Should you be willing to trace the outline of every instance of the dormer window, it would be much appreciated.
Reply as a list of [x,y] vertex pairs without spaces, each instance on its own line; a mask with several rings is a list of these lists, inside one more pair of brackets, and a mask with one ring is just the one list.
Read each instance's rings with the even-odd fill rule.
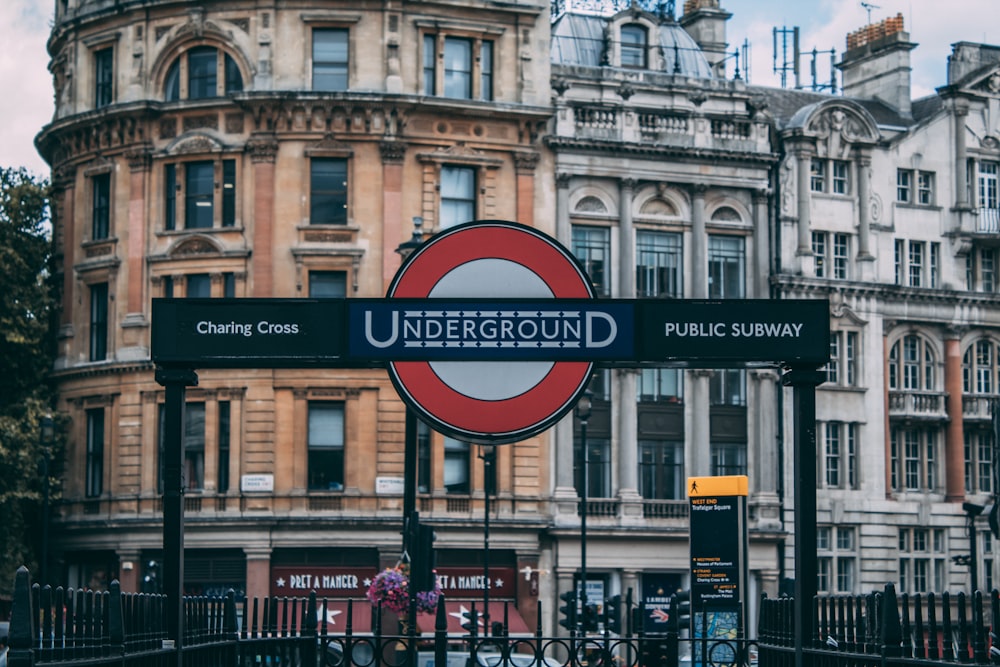
[[620,31],[621,37],[620,58],[622,67],[637,68],[647,68],[647,33],[645,28],[639,25],[632,24],[623,26]]

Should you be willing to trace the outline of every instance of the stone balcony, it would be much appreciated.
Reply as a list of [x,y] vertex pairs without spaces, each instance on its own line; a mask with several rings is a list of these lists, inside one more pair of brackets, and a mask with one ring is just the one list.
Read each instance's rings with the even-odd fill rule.
[[889,391],[889,417],[895,419],[924,420],[946,420],[948,417],[946,409],[946,402],[947,394],[943,392],[896,391]]

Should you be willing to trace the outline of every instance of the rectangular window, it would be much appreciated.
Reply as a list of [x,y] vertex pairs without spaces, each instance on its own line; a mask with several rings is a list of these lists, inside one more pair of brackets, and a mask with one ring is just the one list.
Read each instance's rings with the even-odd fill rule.
[[95,66],[95,108],[100,108],[109,105],[113,102],[114,82],[114,47],[110,47],[94,52]]
[[993,486],[992,469],[993,434],[986,430],[972,430],[967,426],[964,432],[965,485],[966,494],[992,493]]
[[214,48],[208,47],[198,47],[188,51],[188,99],[203,99],[218,96],[217,83],[218,76],[217,65],[218,51]]
[[856,386],[858,365],[857,360],[857,350],[858,332],[847,331],[849,332],[843,332],[845,340],[843,365],[846,372],[846,384],[849,386]]
[[620,46],[620,50],[621,66],[631,68],[646,68],[646,30],[642,27],[638,25],[627,25],[621,27],[620,32],[621,39]]
[[601,296],[610,296],[610,233],[609,229],[600,227],[574,226],[572,230],[572,251],[574,255],[583,265],[597,294]]
[[923,242],[909,241],[908,268],[909,286],[914,287],[921,287],[924,268],[924,252],[925,246]]
[[109,306],[108,302],[109,292],[107,283],[98,283],[90,286],[90,320],[89,361],[100,361],[107,358],[108,331],[109,327],[108,314]]
[[848,276],[849,246],[849,235],[841,233],[837,233],[833,235],[833,265],[832,277],[839,280],[846,280]]
[[826,163],[822,160],[813,158],[811,161],[810,186],[812,192],[826,192]]
[[660,402],[681,403],[683,398],[683,371],[675,368],[642,368],[639,375],[637,395],[640,402]]
[[231,227],[235,225],[236,219],[236,164],[235,160],[222,160],[223,173],[222,188],[222,218],[221,223],[223,227]]
[[214,219],[214,165],[211,161],[186,163],[184,166],[185,176],[185,229],[203,229],[212,228]]
[[86,410],[87,433],[86,450],[86,468],[85,491],[86,497],[90,498],[99,497],[103,491],[104,451],[105,445],[105,412],[103,408]]
[[827,370],[827,382],[843,386],[856,386],[857,382],[858,362],[857,357],[858,333],[853,331],[831,331],[830,340],[830,360]]
[[347,223],[347,160],[340,158],[313,158],[310,162],[310,224],[331,224],[342,225]]
[[828,362],[827,371],[826,382],[833,384],[839,384],[841,373],[840,369],[841,363],[841,337],[837,334],[840,332],[830,332],[830,361]]
[[746,369],[715,369],[710,378],[710,405],[746,406]]
[[231,272],[226,272],[222,274],[223,282],[223,298],[236,298],[235,287],[235,274]]
[[929,259],[929,287],[935,289],[940,286],[940,242],[931,242],[929,248],[930,252]]
[[446,229],[459,224],[475,220],[476,210],[476,173],[473,167],[442,166],[440,174],[440,229]]
[[164,168],[164,229],[170,231],[176,229],[177,221],[176,205],[177,181],[175,164],[167,164]]
[[913,175],[912,171],[900,169],[897,172],[897,202],[904,203],[912,203],[913,199],[912,188],[913,190]]
[[849,181],[848,174],[849,163],[839,160],[833,160],[831,164],[832,192],[836,194],[847,194]]
[[472,40],[446,36],[444,44],[444,97],[463,99],[472,99],[472,73],[473,69],[472,56]]
[[432,96],[436,94],[437,85],[436,76],[436,35],[425,35],[423,40],[424,44],[423,59],[423,91],[425,95]]
[[345,298],[347,290],[346,287],[346,273],[341,271],[309,271],[309,296],[315,298]]
[[347,29],[317,29],[313,29],[313,47],[312,51],[313,69],[312,89],[316,91],[342,91],[348,89],[348,56],[349,34]]
[[184,459],[184,488],[191,490],[201,490],[204,486],[205,436],[205,404],[201,402],[193,402],[185,404],[183,445]]
[[924,593],[942,591],[944,584],[944,531],[939,529],[915,528],[900,528],[898,541],[900,572],[900,591],[910,593]]
[[856,450],[858,425],[854,423],[830,422],[817,427],[817,433],[822,435],[823,457],[820,462],[820,476],[826,488],[857,488],[857,454]]
[[639,231],[636,235],[636,297],[659,297],[682,298],[682,243],[680,234],[644,231]]
[[996,253],[993,249],[985,248],[981,248],[979,253],[980,263],[980,269],[981,291],[986,292],[993,292],[996,288]]
[[420,493],[429,493],[431,482],[431,463],[432,459],[431,442],[431,432],[429,427],[423,422],[413,416],[408,416],[416,422],[417,437],[418,469],[417,491]]
[[675,442],[639,441],[639,474],[640,494],[644,499],[661,500],[679,500],[685,498],[684,457],[683,443]]
[[927,206],[934,204],[934,173],[921,171],[917,177],[917,203]]
[[186,291],[185,298],[211,298],[211,276],[208,274],[191,274],[186,276],[185,283]]
[[93,190],[92,203],[92,241],[107,239],[110,233],[110,199],[111,173],[102,173],[94,176],[91,180]]
[[890,432],[891,466],[891,476],[893,488],[898,491],[916,491],[935,492],[938,486],[938,456],[937,452],[938,442],[937,431],[928,429],[893,427]]
[[471,488],[470,483],[470,443],[445,436],[444,441],[444,484],[447,493],[460,494],[468,494]]
[[904,283],[903,277],[904,265],[905,241],[896,239],[894,242],[894,284],[899,285],[903,285]]
[[817,526],[817,552],[818,560],[825,564],[821,569],[817,588],[818,592],[830,594],[848,594],[854,592],[856,560],[857,556],[855,538],[856,528],[852,526]]
[[308,486],[309,490],[342,491],[344,482],[344,407],[342,403],[324,402],[308,402]]
[[718,299],[740,299],[745,298],[745,241],[743,237],[710,235],[708,251],[708,297]]
[[218,446],[217,479],[217,493],[224,493],[229,490],[230,480],[229,466],[230,462],[231,432],[231,401],[218,401],[218,421],[217,438]]
[[812,232],[812,248],[814,256],[814,267],[815,277],[822,278],[826,276],[826,257],[827,253],[826,242],[827,235],[822,232]]
[[493,100],[493,81],[494,77],[493,68],[493,42],[489,41],[483,41],[480,45],[480,99],[485,100]]
[[712,476],[747,475],[747,455],[745,443],[720,443],[714,442],[710,444],[712,463]]
[[[611,498],[610,461],[610,441],[606,439],[587,437],[587,492],[588,498]],[[574,468],[576,489],[582,496],[583,484],[584,454],[582,444],[577,437],[574,448]]]

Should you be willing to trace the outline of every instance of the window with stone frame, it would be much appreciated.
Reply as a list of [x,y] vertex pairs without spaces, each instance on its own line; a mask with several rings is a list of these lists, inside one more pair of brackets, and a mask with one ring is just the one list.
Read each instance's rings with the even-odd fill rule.
[[494,39],[482,34],[446,34],[442,32],[426,32],[423,38],[422,71],[424,95],[469,100],[494,100]]
[[308,401],[307,448],[307,488],[312,491],[343,491],[344,481],[345,409],[344,402],[326,401]]
[[440,195],[439,228],[445,229],[476,219],[476,192],[477,170],[472,167],[445,164],[440,167]]
[[94,65],[94,108],[98,109],[112,104],[114,100],[114,58],[115,50],[112,45],[93,51]]
[[85,497],[90,498],[99,497],[103,492],[105,449],[105,408],[93,408],[86,410],[86,451],[85,474]]
[[683,294],[683,258],[682,235],[678,233],[641,230],[636,232],[636,277],[635,281],[636,297],[682,298]]
[[919,594],[943,591],[947,589],[945,530],[936,528],[912,527],[899,527],[898,532],[899,579],[898,581],[900,593]]
[[237,171],[235,159],[216,158],[209,160],[195,160],[164,163],[164,229],[168,231],[183,230],[226,228],[235,226],[237,217]]
[[571,249],[575,257],[580,261],[591,280],[594,289],[598,296],[610,296],[611,291],[610,276],[611,269],[610,258],[610,230],[606,227],[573,225],[571,235]]
[[349,89],[349,61],[350,31],[345,28],[328,28],[314,27],[312,31],[312,90],[317,91],[343,91]]
[[309,197],[310,207],[309,224],[314,225],[345,225],[348,221],[348,159],[339,157],[313,157],[309,159],[310,167],[310,190]]
[[836,525],[838,526],[817,526],[817,592],[828,594],[850,594],[855,592],[858,558],[857,529],[853,526]]
[[916,333],[904,335],[891,346],[889,356],[889,390],[920,391],[935,391],[937,387],[937,358],[932,345],[928,340]]
[[966,494],[973,495],[981,493],[988,494],[993,492],[995,482],[993,469],[994,449],[995,436],[991,428],[976,426],[967,422],[963,427],[964,450],[964,466],[965,488]]
[[890,486],[894,492],[939,492],[942,483],[941,474],[941,429],[935,426],[909,425],[891,425],[890,430]]
[[91,177],[90,182],[92,192],[91,219],[91,241],[104,240],[110,238],[111,210],[111,172],[97,173]]
[[648,67],[647,57],[648,43],[648,31],[644,26],[636,24],[627,24],[620,27],[620,67],[644,69]]
[[109,322],[109,286],[106,282],[89,285],[89,361],[102,361],[107,358],[108,350]]
[[860,423],[832,421],[817,424],[817,438],[822,449],[822,456],[818,458],[818,478],[822,487],[830,489],[859,489],[859,443]]
[[745,239],[739,236],[708,235],[708,297],[715,299],[741,299],[746,298],[746,258]]
[[859,376],[859,332],[850,330],[832,330],[830,334],[830,360],[827,366],[827,383],[835,386],[854,387],[858,386]]

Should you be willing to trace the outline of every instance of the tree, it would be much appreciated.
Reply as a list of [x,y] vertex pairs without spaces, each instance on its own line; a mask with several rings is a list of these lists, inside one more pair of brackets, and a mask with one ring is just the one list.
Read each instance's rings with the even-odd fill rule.
[[[48,376],[54,360],[56,323],[56,291],[53,277],[47,180],[37,180],[24,169],[0,168],[0,330],[0,518],[0,595],[10,595],[16,568],[23,564],[37,573],[38,549],[41,532],[41,501],[43,484],[57,478],[59,465],[50,466],[49,480],[41,480],[39,463],[44,459],[40,425],[42,416],[51,411],[53,392]],[[62,459],[53,449],[52,463]]]

